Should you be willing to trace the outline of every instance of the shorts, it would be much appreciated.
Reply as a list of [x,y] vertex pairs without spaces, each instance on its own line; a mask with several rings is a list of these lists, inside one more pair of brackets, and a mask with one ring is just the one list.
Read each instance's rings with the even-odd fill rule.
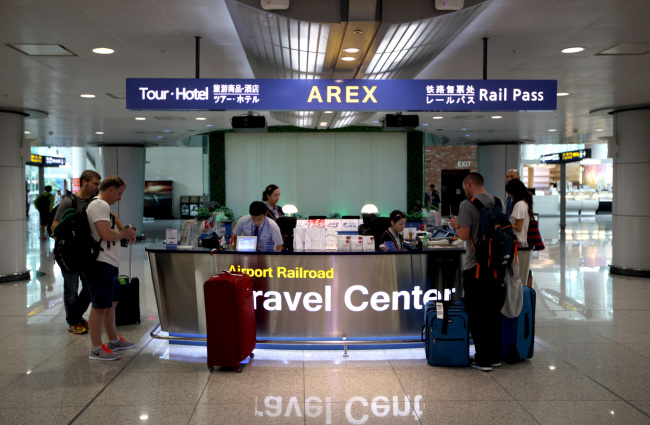
[[120,297],[119,269],[105,262],[95,261],[92,265],[82,272],[86,277],[91,298],[91,304],[93,308],[101,309],[113,307],[113,302],[119,301]]
[[39,217],[40,225],[42,226],[46,226],[48,225],[49,217],[49,212],[43,212],[39,211]]

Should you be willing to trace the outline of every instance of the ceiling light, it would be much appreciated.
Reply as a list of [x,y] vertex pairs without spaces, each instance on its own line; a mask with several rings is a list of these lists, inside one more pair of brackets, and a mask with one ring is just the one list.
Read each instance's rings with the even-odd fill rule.
[[429,124],[425,123],[423,124],[421,125],[423,126],[429,126]]
[[567,96],[570,94],[567,92],[558,92],[557,95],[558,97]]
[[566,54],[575,53],[581,52],[585,50],[585,48],[581,47],[572,47],[568,48],[562,49],[562,53],[568,53]]
[[328,124],[328,122],[320,122],[320,126],[327,126]]
[[101,48],[95,48],[92,50],[94,53],[101,54],[110,54],[114,53],[114,49],[112,49],[104,47],[99,47]]
[[466,133],[465,137],[471,137],[471,135],[467,134]]
[[547,131],[551,132],[555,132],[558,130],[554,129],[550,129]]
[[442,119],[445,117],[439,116],[435,116],[431,118],[435,119]]
[[371,121],[371,123],[379,123],[379,121],[378,120],[375,120]]
[[331,114],[334,112],[332,111],[324,111],[324,114]]
[[135,117],[135,120],[143,121],[147,119],[144,117]]
[[28,131],[24,131],[25,134],[29,134],[32,132]]
[[94,98],[97,97],[93,94],[81,94],[80,97],[85,98]]
[[491,117],[493,119],[500,119],[503,117],[501,116],[496,115]]
[[602,129],[597,129],[594,131],[601,132],[604,130]]
[[345,61],[353,61],[357,59],[355,57],[345,56],[340,58],[342,59],[340,60]]
[[98,135],[102,135],[105,133],[101,131],[97,131],[97,132],[94,133]]
[[360,51],[360,49],[356,48],[347,48],[342,50],[345,52],[348,53],[356,53]]
[[206,126],[206,127],[210,127],[214,126],[209,124],[207,125]]
[[196,120],[205,120],[208,118],[202,117],[196,117]]
[[468,129],[466,128],[461,128],[461,131],[465,131]]

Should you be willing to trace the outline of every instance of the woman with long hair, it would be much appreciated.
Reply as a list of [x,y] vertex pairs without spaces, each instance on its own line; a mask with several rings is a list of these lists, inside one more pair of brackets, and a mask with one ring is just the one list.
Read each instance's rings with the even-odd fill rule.
[[512,198],[512,210],[508,211],[514,232],[522,246],[527,246],[527,235],[529,223],[533,213],[533,202],[532,197],[529,191],[519,179],[511,179],[506,185],[506,191],[508,196]]

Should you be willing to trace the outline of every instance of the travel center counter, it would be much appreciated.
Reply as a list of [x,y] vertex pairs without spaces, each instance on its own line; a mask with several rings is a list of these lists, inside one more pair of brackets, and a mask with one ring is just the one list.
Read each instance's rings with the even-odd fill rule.
[[423,322],[423,305],[429,300],[459,299],[464,249],[449,246],[409,251],[391,251],[345,252],[335,251],[257,252],[217,251],[213,256],[208,249],[174,250],[146,248],[149,257],[161,330],[177,336],[162,339],[201,340],[206,334],[205,311],[203,284],[211,275],[211,270],[222,271],[245,272],[253,277],[254,301],[256,312],[258,342],[278,343],[315,342],[328,342],[359,339],[368,341],[395,342],[419,341]]

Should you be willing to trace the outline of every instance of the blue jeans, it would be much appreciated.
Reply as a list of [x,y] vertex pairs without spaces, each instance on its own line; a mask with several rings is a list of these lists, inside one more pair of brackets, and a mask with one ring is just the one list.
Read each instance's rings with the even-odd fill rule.
[[[90,296],[87,284],[86,279],[78,273],[69,274],[62,271],[64,290],[64,305],[66,313],[66,321],[71,327],[82,322],[82,316],[88,308],[90,304]],[[81,292],[79,292],[79,280],[81,279],[82,285]]]

